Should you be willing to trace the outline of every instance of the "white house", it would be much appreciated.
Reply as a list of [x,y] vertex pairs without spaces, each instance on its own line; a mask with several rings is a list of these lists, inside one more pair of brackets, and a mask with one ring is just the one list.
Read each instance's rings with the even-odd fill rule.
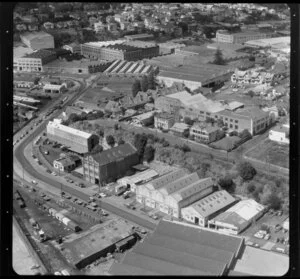
[[275,141],[281,143],[289,144],[290,143],[289,134],[289,126],[285,125],[281,125],[283,126],[277,126],[270,130],[269,135],[269,139],[273,141]]

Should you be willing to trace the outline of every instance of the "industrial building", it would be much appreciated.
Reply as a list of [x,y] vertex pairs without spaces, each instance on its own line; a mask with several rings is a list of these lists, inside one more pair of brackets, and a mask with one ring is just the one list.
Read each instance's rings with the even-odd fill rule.
[[174,82],[177,83],[183,84],[187,87],[192,90],[196,90],[200,87],[212,87],[216,85],[225,81],[229,80],[233,72],[231,68],[227,66],[214,65],[210,64],[202,64],[201,66],[192,64],[194,65],[183,65],[179,67],[171,67],[168,69],[162,69],[157,76],[158,81],[165,84],[167,87],[171,87]]
[[109,67],[105,69],[103,73],[110,76],[116,75],[119,76],[132,76],[137,77],[147,75],[151,72],[156,72],[158,71],[158,67],[143,64],[143,63],[134,62],[130,62],[122,60],[115,60]]
[[285,49],[290,49],[291,36],[285,36],[284,37],[266,38],[257,39],[253,40],[251,39],[245,42],[245,46],[255,47],[259,48],[263,47],[264,48],[269,47],[267,48],[278,49],[278,48]]
[[137,151],[131,144],[127,143],[101,152],[96,154],[91,154],[83,158],[83,173],[85,180],[95,184],[101,185],[104,183],[111,182],[125,175],[128,170],[133,166],[139,163],[139,159],[137,153]]
[[88,133],[60,124],[58,121],[49,121],[47,128],[47,137],[51,140],[59,142],[61,144],[65,145],[68,149],[77,153],[82,154],[89,152],[99,143],[99,138],[97,135]]
[[207,222],[211,219],[216,216],[222,211],[226,210],[230,206],[236,201],[227,191],[224,190],[215,192],[196,202],[187,207],[181,209],[182,214],[182,218],[187,221],[203,227],[207,226]]
[[125,256],[120,262],[114,262],[109,271],[110,275],[173,275],[178,276],[182,275],[207,276],[226,276],[233,267],[237,258],[241,255],[245,245],[243,238],[226,235],[200,228],[195,226],[177,222],[162,220],[158,225],[153,233],[145,238],[143,242],[138,244],[130,251]]
[[[150,58],[159,55],[159,47],[156,45],[143,43],[127,42],[123,40],[118,40],[120,41],[109,43],[111,44],[101,42],[97,43],[86,43],[81,45],[81,54],[86,57],[93,58],[110,61],[117,60],[123,60],[132,61],[141,60],[145,58]],[[139,46],[133,46],[137,44]]]
[[215,229],[219,231],[228,233],[233,234],[238,234],[244,230],[264,214],[266,208],[255,201],[251,199],[245,199],[247,200],[242,200],[224,212],[212,219],[208,221],[208,228]]
[[268,38],[271,38],[272,35],[267,33],[255,32],[246,32],[230,33],[229,31],[225,30],[218,30],[216,33],[216,42],[219,43],[241,44],[251,40],[256,40]]
[[128,35],[124,36],[125,39],[129,41],[138,40],[147,40],[152,39],[154,38],[153,34],[149,34],[143,33],[144,34],[140,34]]
[[34,86],[35,78],[35,77],[30,76],[16,75],[15,73],[13,81],[14,87],[19,88],[30,88]]
[[155,99],[155,108],[162,111],[179,115],[183,118],[188,117],[192,119],[196,119],[200,121],[204,121],[208,118],[211,118],[212,114],[224,110],[226,107],[219,102],[210,100],[205,97],[200,93],[192,95],[186,91],[177,92],[177,93],[161,96]]
[[30,48],[34,50],[37,50],[49,48],[53,48],[55,47],[54,42],[54,37],[51,35],[45,32],[41,31],[37,32],[26,32],[20,35],[20,38],[23,43]]
[[44,71],[43,66],[48,63],[56,59],[57,57],[55,52],[54,51],[46,50],[42,49],[32,53],[16,59],[16,65],[17,71],[32,72],[42,72]]
[[246,129],[252,134],[250,135],[255,135],[263,131],[268,127],[269,123],[269,117],[268,113],[263,111],[257,107],[251,107],[247,108],[237,109],[236,111],[224,110],[216,113],[212,116],[215,120],[219,119],[222,120],[225,125],[231,130],[235,131],[240,132]]
[[147,170],[140,172],[137,173],[131,176],[126,176],[118,180],[117,182],[119,185],[123,185],[129,187],[132,192],[136,192],[136,188],[140,185],[158,177],[159,175],[155,170],[151,169],[147,169]]
[[166,174],[148,183],[138,187],[136,193],[136,198],[138,202],[147,206],[158,210],[169,215],[179,218],[181,215],[181,208],[185,207],[212,193],[215,189],[214,184],[211,178],[200,179],[197,173],[187,174],[182,170],[178,170]]
[[76,165],[75,161],[68,157],[62,157],[64,158],[59,158],[53,161],[53,167],[58,170],[64,172],[69,172],[75,169]]

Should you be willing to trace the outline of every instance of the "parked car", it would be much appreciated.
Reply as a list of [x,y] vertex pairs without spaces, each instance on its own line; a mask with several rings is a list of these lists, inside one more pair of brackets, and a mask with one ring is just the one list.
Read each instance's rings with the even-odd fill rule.
[[108,212],[107,212],[104,210],[102,210],[102,215],[104,216],[108,216],[109,215]]
[[271,234],[266,234],[264,238],[265,240],[269,240],[271,236],[269,235]]
[[50,173],[55,176],[56,176],[58,175],[54,172]]
[[49,155],[49,151],[44,151],[45,156],[46,155]]
[[37,185],[38,183],[34,180],[32,180],[32,184]]

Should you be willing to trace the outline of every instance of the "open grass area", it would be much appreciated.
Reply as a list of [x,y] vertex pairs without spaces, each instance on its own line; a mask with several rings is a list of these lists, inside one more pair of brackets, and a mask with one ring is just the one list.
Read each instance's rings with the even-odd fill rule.
[[229,137],[225,137],[222,139],[218,141],[212,143],[211,146],[217,148],[217,149],[228,150],[232,149],[232,148],[236,142],[237,142],[241,139],[240,138],[236,136],[233,136]]
[[266,140],[257,145],[256,147],[245,154],[247,156],[261,161],[264,162],[280,166],[280,167],[289,168],[289,145],[285,145],[281,144],[268,140]]

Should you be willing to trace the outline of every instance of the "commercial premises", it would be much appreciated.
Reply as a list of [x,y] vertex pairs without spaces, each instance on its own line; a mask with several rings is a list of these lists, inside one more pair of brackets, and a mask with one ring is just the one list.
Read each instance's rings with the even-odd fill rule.
[[244,239],[203,229],[198,227],[176,222],[161,220],[153,233],[136,246],[129,252],[125,256],[120,262],[114,262],[109,271],[111,275],[173,275],[218,276],[227,275],[229,270],[232,268],[236,260],[242,253],[244,246]]
[[159,54],[159,47],[155,45],[142,43],[128,42],[123,41],[118,43],[108,44],[87,43],[81,45],[81,54],[87,57],[111,61],[116,60],[125,60],[130,61],[141,60],[145,58],[150,58]]
[[62,85],[52,84],[46,84],[43,88],[44,93],[53,93],[57,94],[61,93],[66,89],[65,86],[66,85],[60,84]]
[[136,198],[138,202],[145,205],[177,218],[181,217],[181,209],[206,196],[214,191],[214,184],[211,178],[200,179],[197,173],[186,175],[183,170],[178,170],[166,174],[148,183],[138,187],[136,193]]
[[26,32],[20,35],[20,38],[23,43],[32,49],[35,50],[50,48],[54,48],[54,37],[46,32],[41,31],[39,32]]
[[207,221],[219,214],[220,212],[225,210],[235,202],[235,200],[227,191],[223,190],[221,191],[217,191],[198,201],[185,208],[182,208],[182,218],[189,222],[191,222],[197,225],[204,227],[207,225]]
[[138,164],[139,160],[136,150],[131,144],[127,143],[122,145],[106,150],[96,154],[91,154],[83,158],[83,170],[84,178],[88,181],[92,183],[100,185],[104,183],[111,182],[125,175],[128,170],[134,165]]
[[42,72],[44,71],[43,66],[48,63],[56,59],[56,53],[52,51],[46,50],[37,50],[39,51],[28,54],[23,57],[16,59],[16,63],[17,71],[32,72]]
[[192,64],[194,65],[185,65],[178,67],[170,67],[169,69],[165,69],[161,70],[157,76],[158,81],[165,84],[167,87],[171,87],[175,81],[176,82],[182,84],[192,90],[196,90],[200,87],[212,87],[216,85],[225,81],[229,80],[233,72],[232,68],[225,66],[220,66],[209,64],[203,64],[200,66]]
[[67,172],[71,171],[75,169],[76,165],[75,161],[74,161],[70,158],[61,158],[54,160],[53,163],[54,168],[58,169],[58,170],[63,172]]
[[14,87],[19,88],[30,88],[34,86],[35,77],[29,76],[14,75],[14,81],[13,79]]
[[230,130],[234,130],[240,132],[246,129],[253,135],[257,134],[263,131],[268,127],[269,123],[269,117],[268,113],[263,111],[256,107],[252,107],[250,108],[245,108],[239,109],[235,111],[224,110],[216,113],[212,116],[215,120],[219,119],[223,121],[224,125],[228,127]]
[[154,170],[153,169],[149,169],[141,172],[139,172],[131,176],[127,176],[120,179],[116,182],[121,185],[129,186],[131,191],[134,192],[136,192],[136,188],[143,183],[146,183],[151,180],[158,177],[158,173]]
[[209,228],[232,234],[238,234],[247,228],[254,221],[255,221],[263,215],[266,208],[255,201],[251,199],[246,199],[248,200],[243,200],[239,202],[224,212],[212,219],[208,221],[208,226]]
[[192,95],[186,91],[177,92],[177,93],[161,96],[155,99],[155,108],[161,111],[175,114],[179,115],[183,118],[188,117],[195,120],[204,121],[208,118],[211,118],[213,113],[216,113],[225,109],[225,107],[219,102],[210,100],[205,97],[200,93]]
[[168,130],[173,126],[175,122],[175,118],[174,115],[167,113],[159,113],[154,116],[154,122],[155,128],[166,130]]
[[224,43],[237,44],[241,44],[251,40],[255,40],[269,38],[273,35],[267,33],[253,32],[247,32],[231,33],[225,30],[218,30],[216,33],[216,39],[217,43]]
[[97,135],[92,134],[88,133],[66,126],[54,121],[49,121],[47,128],[47,137],[51,140],[56,141],[66,146],[70,150],[80,154],[83,154],[89,152],[99,143],[99,139]]
[[247,71],[242,71],[236,70],[231,77],[231,81],[234,83],[249,84],[270,84],[273,80],[274,74],[265,72]]

